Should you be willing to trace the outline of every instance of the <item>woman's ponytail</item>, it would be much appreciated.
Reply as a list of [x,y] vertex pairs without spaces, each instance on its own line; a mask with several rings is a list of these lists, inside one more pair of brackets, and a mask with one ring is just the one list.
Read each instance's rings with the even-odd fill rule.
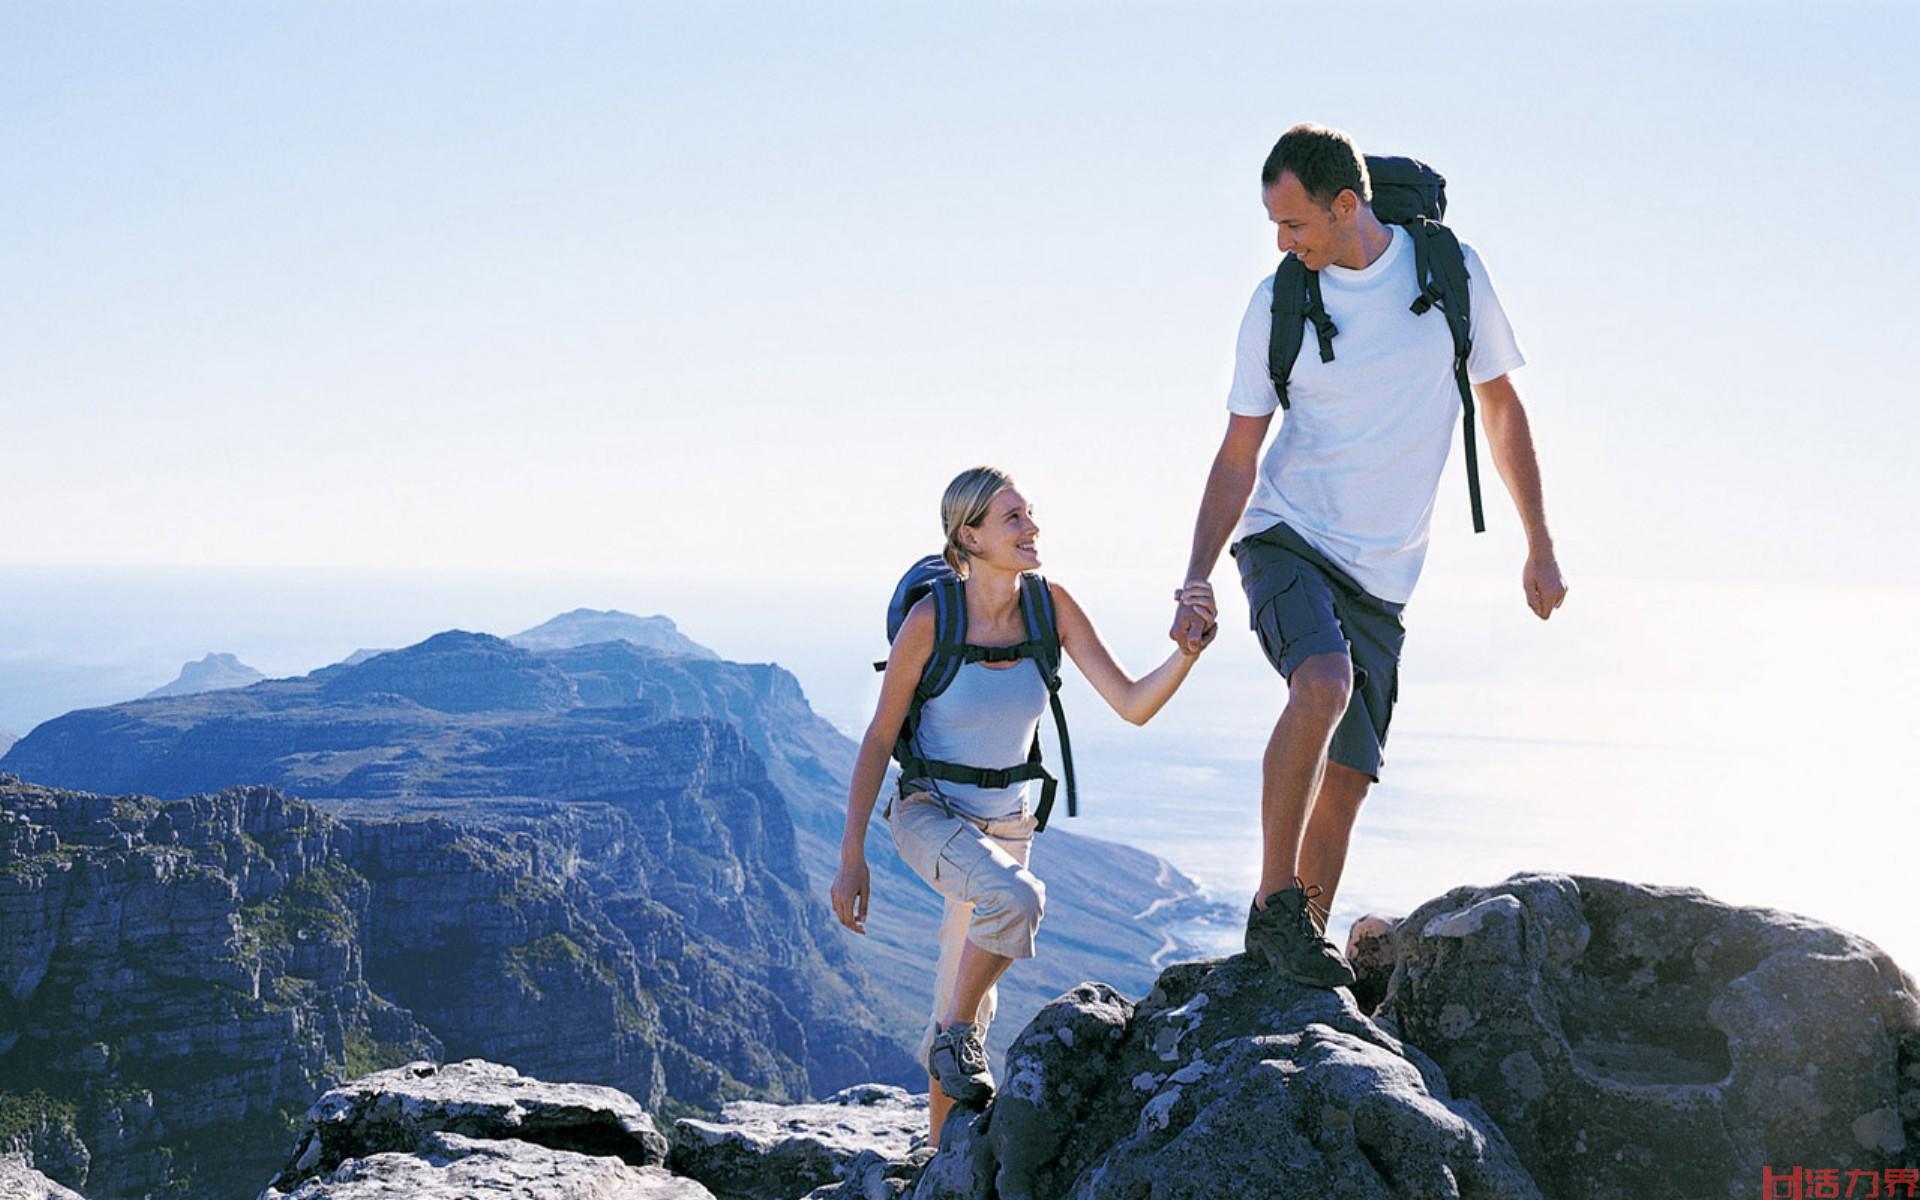
[[965,527],[977,527],[985,518],[992,500],[1000,492],[1013,486],[1012,477],[995,468],[980,466],[964,471],[949,484],[942,499],[941,514],[945,535],[944,557],[948,565],[958,574],[966,576],[969,554],[960,541],[960,530]]

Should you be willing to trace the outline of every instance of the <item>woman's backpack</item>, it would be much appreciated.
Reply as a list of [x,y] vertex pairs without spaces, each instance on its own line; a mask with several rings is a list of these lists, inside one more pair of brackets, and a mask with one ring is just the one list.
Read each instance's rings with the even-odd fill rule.
[[[933,597],[935,620],[934,647],[918,683],[893,752],[903,780],[923,778],[998,789],[1032,778],[1042,781],[1041,797],[1035,812],[1038,830],[1046,827],[1058,783],[1042,764],[1042,749],[1037,729],[1027,761],[1010,767],[991,768],[926,759],[916,749],[919,718],[926,703],[946,690],[965,663],[1032,660],[1046,685],[1061,748],[1069,816],[1077,816],[1077,794],[1068,731],[1059,696],[1061,649],[1051,592],[1042,576],[1025,572],[1020,579],[1021,608],[1028,637],[1014,646],[990,647],[968,645],[964,581],[940,555],[929,555],[913,564],[899,582],[887,610],[887,637],[892,643],[910,611],[923,597]],[[886,662],[878,662],[875,669],[885,670]]]

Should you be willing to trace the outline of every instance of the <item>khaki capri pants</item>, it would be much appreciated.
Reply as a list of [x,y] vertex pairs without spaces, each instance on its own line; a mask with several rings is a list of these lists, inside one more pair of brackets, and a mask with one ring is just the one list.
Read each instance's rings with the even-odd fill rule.
[[[984,950],[1014,959],[1034,957],[1036,934],[1045,906],[1045,884],[1027,869],[1036,823],[1034,815],[1026,810],[1002,820],[982,821],[963,816],[950,816],[937,798],[925,791],[911,793],[890,802],[885,814],[901,858],[945,899],[932,1011],[920,1045],[919,1060],[925,1063],[941,1019],[952,1003],[962,949],[968,939]],[[984,1037],[997,1009],[997,987],[988,989],[973,1019]]]

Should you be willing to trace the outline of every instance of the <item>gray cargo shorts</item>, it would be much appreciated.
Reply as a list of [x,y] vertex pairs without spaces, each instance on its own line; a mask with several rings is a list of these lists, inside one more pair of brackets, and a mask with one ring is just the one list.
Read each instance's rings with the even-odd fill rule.
[[1398,688],[1398,666],[1405,635],[1401,615],[1405,606],[1375,597],[1283,523],[1239,540],[1230,550],[1240,569],[1252,626],[1269,661],[1287,680],[1302,661],[1317,654],[1337,653],[1349,656],[1355,681],[1349,705],[1332,737],[1328,759],[1368,775],[1377,783]]

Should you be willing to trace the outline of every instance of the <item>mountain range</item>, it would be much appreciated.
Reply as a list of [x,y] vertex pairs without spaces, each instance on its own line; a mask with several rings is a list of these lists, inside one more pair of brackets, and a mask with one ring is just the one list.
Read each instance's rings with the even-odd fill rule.
[[[939,899],[897,861],[880,821],[869,846],[876,900],[867,939],[841,931],[821,902],[836,855],[854,744],[811,711],[796,680],[781,668],[619,640],[565,645],[611,615],[581,610],[536,628],[551,650],[461,630],[294,678],[74,712],[41,724],[0,758],[0,768],[42,787],[0,788],[0,815],[17,826],[12,868],[0,846],[1,905],[0,962],[13,986],[0,992],[0,1074],[80,1109],[104,1179],[139,1180],[128,1154],[163,1144],[206,1179],[241,1178],[257,1164],[226,1162],[215,1130],[238,1113],[276,1119],[357,1060],[437,1049],[560,1077],[609,1083],[655,1104],[709,1107],[728,1097],[802,1098],[866,1079],[925,1085],[911,1054],[927,1003]],[[1042,955],[1004,987],[1000,1047],[1039,1004],[1088,977],[1149,984],[1177,919],[1200,902],[1193,884],[1143,852],[1049,829],[1038,860],[1051,894]],[[300,1072],[234,1067],[226,1107],[201,1105],[152,1062],[155,1044],[209,1048],[244,1021],[248,1002],[295,1015],[291,1032],[309,1031]],[[216,910],[193,938],[148,946],[143,959],[105,950],[152,928],[169,890],[119,891],[157,858],[208,883]],[[179,1006],[166,981],[200,970],[175,961],[185,945],[190,962],[252,962],[229,1010]],[[171,1132],[100,1143],[102,1129],[127,1129],[126,1089],[157,1091]],[[217,1062],[286,1055],[258,1036],[194,1066],[217,1074]],[[293,861],[277,858],[288,823],[317,830]],[[68,917],[110,911],[122,928],[112,937]],[[301,929],[335,947],[318,967]],[[92,1017],[85,996],[117,997]]]

